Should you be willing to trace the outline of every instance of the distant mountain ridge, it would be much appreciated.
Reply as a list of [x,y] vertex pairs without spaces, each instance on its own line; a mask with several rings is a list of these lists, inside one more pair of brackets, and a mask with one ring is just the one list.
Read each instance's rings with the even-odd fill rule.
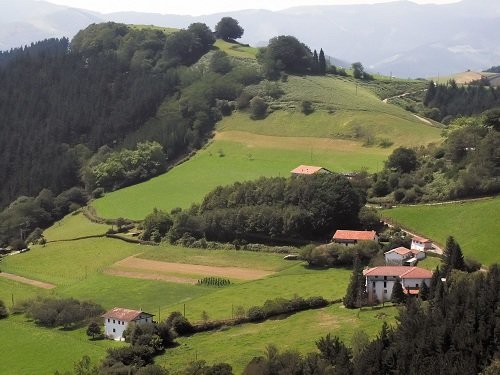
[[[469,69],[481,70],[500,63],[500,46],[496,40],[500,32],[500,0],[464,0],[458,3],[442,5],[421,5],[408,1],[400,1],[370,5],[304,6],[276,12],[264,10],[248,10],[199,16],[164,15],[151,13],[125,12],[102,14],[30,0],[18,0],[14,6],[9,3],[7,14],[0,15],[0,49],[6,49],[48,37],[65,35],[71,37],[80,29],[94,22],[113,21],[126,23],[147,24],[183,28],[194,22],[203,22],[212,27],[224,16],[231,16],[239,20],[245,31],[242,41],[254,45],[265,45],[270,38],[282,34],[292,34],[314,49],[324,48],[326,54],[347,61],[360,61],[370,70],[384,74],[405,77],[424,77],[448,74]],[[34,5],[37,11],[28,11]]]

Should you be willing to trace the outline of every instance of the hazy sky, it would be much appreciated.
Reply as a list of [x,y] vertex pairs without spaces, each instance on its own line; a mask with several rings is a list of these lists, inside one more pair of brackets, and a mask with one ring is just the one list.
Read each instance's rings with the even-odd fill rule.
[[[261,9],[278,10],[301,5],[317,5],[350,4],[379,3],[394,1],[396,0],[314,0],[310,1],[304,0],[254,0],[250,1],[234,0],[46,0],[52,3],[98,11],[104,13],[118,11],[132,11],[177,14],[184,14],[197,15],[244,9]],[[457,2],[460,0],[412,0],[413,2],[422,4],[429,3],[443,4]]]

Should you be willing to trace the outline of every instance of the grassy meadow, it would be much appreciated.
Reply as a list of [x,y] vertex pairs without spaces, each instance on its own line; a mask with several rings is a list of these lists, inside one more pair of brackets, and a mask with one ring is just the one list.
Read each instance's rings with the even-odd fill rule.
[[[145,217],[155,207],[169,211],[175,207],[187,208],[193,203],[200,203],[205,194],[217,186],[253,179],[263,176],[289,176],[289,171],[300,164],[320,165],[337,172],[345,172],[366,169],[371,172],[378,171],[395,146],[433,143],[439,142],[441,130],[437,127],[429,126],[397,106],[383,103],[376,94],[349,78],[331,77],[300,77],[290,76],[287,82],[278,83],[285,94],[271,104],[273,110],[266,119],[255,121],[250,118],[249,113],[242,111],[225,118],[218,124],[215,139],[189,160],[177,166],[167,173],[140,184],[119,190],[93,202],[99,216],[109,218],[123,217],[139,220]],[[300,112],[300,103],[305,100],[310,100],[316,108],[315,112],[307,116]],[[220,49],[247,48],[218,41],[216,45]],[[250,90],[266,90],[266,82]]]
[[338,304],[321,309],[302,312],[286,317],[257,324],[247,324],[222,330],[197,334],[190,337],[184,337],[177,339],[180,345],[170,350],[164,355],[156,359],[156,363],[166,367],[175,374],[177,370],[184,367],[196,358],[205,360],[209,363],[228,362],[236,373],[241,373],[247,363],[254,357],[263,355],[267,344],[275,344],[281,350],[296,350],[303,354],[317,350],[315,346],[315,341],[329,333],[338,336],[349,345],[353,332],[357,330],[363,330],[371,337],[375,337],[384,321],[392,324],[397,313],[397,309],[393,307],[357,310],[348,310]]
[[422,206],[400,207],[388,210],[384,210],[382,214],[401,226],[431,239],[439,244],[444,245],[449,234],[454,236],[459,243],[465,256],[475,259],[486,265],[500,262],[500,250],[498,246],[500,242],[500,223],[498,219],[500,210],[500,198],[492,198],[464,203],[429,206]]
[[90,222],[81,212],[75,212],[75,213],[68,215],[44,231],[44,236],[47,241],[56,241],[73,239],[81,237],[97,235],[103,235],[111,226]]
[[80,360],[83,355],[87,355],[96,363],[104,358],[107,348],[124,345],[106,340],[98,341],[90,341],[86,335],[85,328],[71,331],[38,327],[21,316],[12,316],[7,319],[0,320],[0,336],[2,343],[2,354],[0,362],[0,373],[12,375],[41,374],[52,374],[57,370],[61,372],[72,370],[74,362]]

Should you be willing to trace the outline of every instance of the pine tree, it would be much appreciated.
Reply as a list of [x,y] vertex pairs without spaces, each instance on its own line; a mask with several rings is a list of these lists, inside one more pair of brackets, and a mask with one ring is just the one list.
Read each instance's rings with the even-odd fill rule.
[[314,50],[313,55],[313,60],[312,71],[315,75],[316,74],[319,72],[319,62],[318,55],[316,50]]
[[318,71],[320,75],[325,75],[326,73],[326,63],[324,51],[321,48],[320,51],[318,61]]
[[360,279],[362,279],[362,265],[359,259],[359,256],[356,255],[354,262],[353,268],[353,272],[351,276],[350,282],[347,289],[346,294],[343,300],[345,307],[352,309],[358,307],[357,303],[358,301],[359,291],[361,286],[360,283]]
[[403,290],[402,284],[398,281],[396,281],[393,287],[391,296],[391,300],[393,303],[400,304],[406,301],[406,296]]
[[445,274],[448,276],[453,269],[461,270],[465,270],[465,264],[463,254],[459,244],[456,241],[452,235],[447,238],[445,249],[443,253],[443,261],[445,269]]
[[429,298],[430,294],[430,290],[424,280],[422,280],[422,283],[419,292],[419,298],[424,301],[427,301]]

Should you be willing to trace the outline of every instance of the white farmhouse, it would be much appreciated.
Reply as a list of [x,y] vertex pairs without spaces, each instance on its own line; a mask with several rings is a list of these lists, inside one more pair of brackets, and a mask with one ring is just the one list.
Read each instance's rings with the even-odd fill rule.
[[433,246],[432,242],[428,239],[419,236],[415,236],[412,238],[411,249],[414,250],[418,250],[422,251],[431,250]]
[[395,266],[379,266],[364,271],[363,273],[366,278],[366,287],[368,295],[368,299],[370,303],[382,302],[390,300],[392,296],[392,290],[396,281],[398,281],[402,284],[404,292],[409,295],[418,295],[419,290],[424,282],[429,287],[433,272],[417,267]]
[[105,336],[118,341],[123,340],[123,333],[131,322],[139,324],[142,323],[149,323],[153,322],[153,317],[154,315],[141,311],[115,307],[107,312],[103,315],[105,328]]
[[415,266],[418,261],[424,259],[426,256],[425,252],[417,250],[411,250],[404,247],[399,247],[389,251],[384,254],[385,260],[386,265],[411,266]]

